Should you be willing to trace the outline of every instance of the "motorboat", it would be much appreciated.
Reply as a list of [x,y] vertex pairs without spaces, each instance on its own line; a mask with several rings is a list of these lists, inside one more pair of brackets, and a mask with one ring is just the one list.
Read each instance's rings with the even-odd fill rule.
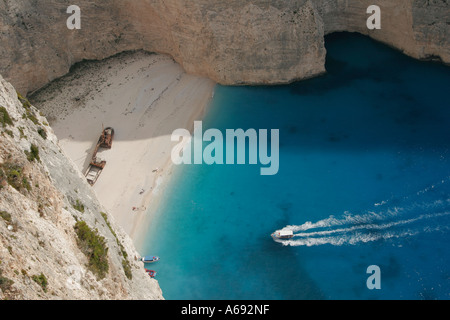
[[141,258],[141,261],[145,263],[152,263],[157,261],[161,259],[157,256],[146,256]]
[[271,236],[275,239],[290,239],[294,237],[293,232],[292,230],[282,229],[284,230],[279,230],[274,232]]
[[147,272],[151,278],[154,278],[156,276],[157,272],[153,270],[145,269],[146,273]]

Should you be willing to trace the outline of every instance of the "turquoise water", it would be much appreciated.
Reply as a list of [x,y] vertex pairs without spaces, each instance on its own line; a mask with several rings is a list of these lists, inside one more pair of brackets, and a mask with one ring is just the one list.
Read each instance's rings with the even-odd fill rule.
[[[436,64],[416,61],[388,47],[356,34],[334,34],[326,38],[328,75],[284,86],[264,87],[235,87],[217,86],[211,107],[203,122],[203,128],[234,129],[280,129],[280,170],[276,176],[260,176],[260,165],[183,165],[176,168],[141,251],[146,254],[159,255],[162,260],[148,267],[157,271],[157,278],[167,299],[450,299],[450,256],[448,248],[450,237],[450,108],[448,97],[450,81],[450,68]],[[368,290],[366,269],[371,265],[378,265],[381,271],[381,289]],[[272,240],[270,233],[288,226],[297,234],[292,240],[279,243]]]

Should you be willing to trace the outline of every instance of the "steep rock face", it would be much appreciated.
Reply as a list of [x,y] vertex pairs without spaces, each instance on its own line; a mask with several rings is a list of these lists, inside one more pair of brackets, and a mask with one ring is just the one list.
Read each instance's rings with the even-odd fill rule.
[[[131,240],[102,208],[93,191],[76,167],[60,148],[56,137],[44,118],[25,99],[19,100],[15,89],[0,76],[0,299],[162,299],[162,294],[157,282],[145,273],[143,263],[137,261],[139,256]],[[76,222],[83,221],[103,239],[107,250],[102,260],[98,259],[107,269],[104,275],[100,275],[92,266],[89,257],[92,248],[84,243],[75,230]]]
[[[338,31],[345,31],[362,33],[394,47],[415,58],[422,59],[438,59],[445,63],[450,63],[450,3],[445,0],[398,0],[394,1],[386,0],[361,0],[357,1],[345,0],[330,1],[326,0],[321,0],[316,2],[317,9],[324,22],[326,34]],[[367,8],[375,3],[381,10],[381,30],[369,30],[366,26],[366,19],[370,16],[366,12]]]
[[139,49],[170,54],[190,73],[209,77],[215,81],[224,84],[265,84],[282,83],[314,76],[324,72],[325,51],[323,38],[325,34],[335,31],[361,32],[395,47],[416,58],[436,58],[450,64],[450,3],[445,0],[380,0],[376,1],[382,11],[382,29],[370,31],[366,28],[367,8],[374,1],[366,0],[301,0],[295,1],[273,0],[197,0],[193,1],[173,0],[106,0],[99,2],[81,0],[76,3],[81,9],[81,30],[68,30],[66,24],[68,3],[61,0],[34,1],[28,0],[6,0],[0,3],[0,72],[20,91],[24,93],[37,89],[54,79],[67,73],[71,65],[83,59],[101,59],[122,51]]
[[[324,72],[325,51],[323,37],[323,23],[311,1],[286,1],[282,0],[264,1],[238,1],[202,0],[200,1],[172,1],[178,9],[170,8],[166,11],[169,16],[169,29],[177,50],[172,53],[188,72],[207,76],[214,80],[223,84],[244,84],[285,83],[298,78],[308,78]],[[185,5],[191,2],[196,4]]]
[[102,59],[122,51],[139,49],[170,54],[190,73],[209,77],[217,82],[225,84],[258,83],[282,83],[313,76],[324,72],[325,50],[323,40],[323,24],[311,1],[286,2],[282,0],[268,1],[228,1],[212,0],[185,1],[179,0],[159,1],[109,0],[100,2],[84,1],[77,2],[81,9],[81,30],[67,30],[66,20],[69,16],[66,12],[67,6],[66,2],[51,0],[35,2],[27,0],[8,0],[0,4],[0,28],[1,32],[0,61],[0,72],[21,92],[27,93],[41,87],[52,80],[67,73],[71,65],[83,59]]

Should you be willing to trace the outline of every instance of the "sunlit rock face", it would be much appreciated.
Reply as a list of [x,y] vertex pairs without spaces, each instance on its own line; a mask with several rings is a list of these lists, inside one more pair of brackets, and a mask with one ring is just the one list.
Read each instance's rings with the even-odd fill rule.
[[221,84],[274,84],[312,77],[325,72],[325,58],[324,35],[336,31],[360,32],[393,46],[416,58],[437,59],[450,64],[449,15],[450,5],[448,1],[402,0],[397,1],[379,0],[377,4],[381,10],[381,30],[367,30],[367,7],[374,3],[368,0],[302,0],[296,1],[274,0],[197,0],[193,1],[173,0],[132,0],[76,1],[81,10],[81,29],[69,30],[65,23],[70,16],[67,12],[67,2],[60,0],[35,1],[27,0],[6,0],[0,3],[0,73],[24,94],[42,87],[50,81],[67,73],[73,64],[84,59],[102,59],[123,51],[140,49],[169,54],[189,73],[206,76]]

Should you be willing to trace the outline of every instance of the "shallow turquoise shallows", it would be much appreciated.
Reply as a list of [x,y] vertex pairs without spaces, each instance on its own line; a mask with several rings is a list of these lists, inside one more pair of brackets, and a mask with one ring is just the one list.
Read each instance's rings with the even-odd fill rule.
[[[280,170],[276,176],[260,176],[261,165],[182,165],[177,167],[143,245],[141,253],[161,256],[161,260],[153,265],[165,299],[450,299],[450,285],[450,104],[448,99],[450,86],[450,68],[434,63],[417,61],[361,35],[344,33],[327,36],[327,74],[321,77],[284,86],[262,87],[229,87],[217,85],[210,109],[203,122],[203,129],[216,128],[225,133],[225,129],[280,129]],[[275,243],[270,233],[288,226],[296,235],[290,240]],[[368,273],[368,266],[378,266],[381,273]],[[381,289],[368,289],[367,280],[371,284],[380,284]]]

